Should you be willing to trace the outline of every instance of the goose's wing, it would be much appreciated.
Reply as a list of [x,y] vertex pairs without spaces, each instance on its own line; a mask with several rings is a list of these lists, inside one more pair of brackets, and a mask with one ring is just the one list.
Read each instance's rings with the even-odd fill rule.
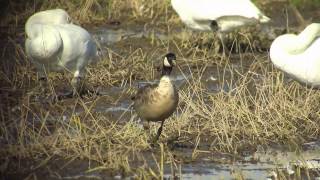
[[159,84],[148,84],[144,86],[140,88],[139,88],[135,96],[132,96],[131,98],[135,103],[135,104],[139,103],[137,104],[148,101],[150,99],[151,95],[154,90],[158,85]]
[[59,30],[53,25],[33,24],[32,29],[31,34],[27,34],[28,38],[26,41],[26,47],[27,55],[31,57],[31,58],[39,61],[44,60],[48,60],[55,57],[62,50],[63,46],[63,42],[60,35]]

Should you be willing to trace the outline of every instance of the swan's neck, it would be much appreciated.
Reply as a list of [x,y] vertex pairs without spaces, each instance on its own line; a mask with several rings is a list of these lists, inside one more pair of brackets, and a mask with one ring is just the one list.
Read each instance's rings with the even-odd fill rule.
[[178,6],[178,1],[180,0],[171,0],[171,5],[175,8],[179,7]]
[[291,54],[299,54],[305,51],[313,42],[316,38],[320,36],[320,24],[318,24],[314,23],[306,27],[299,35],[295,36],[296,35],[291,35],[287,36],[288,38],[288,39],[285,44],[283,44],[284,47],[287,52]]

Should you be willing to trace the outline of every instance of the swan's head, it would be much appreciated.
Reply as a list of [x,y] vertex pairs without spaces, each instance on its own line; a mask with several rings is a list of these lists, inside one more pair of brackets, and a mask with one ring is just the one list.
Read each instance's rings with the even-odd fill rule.
[[270,47],[270,53],[272,53],[272,51],[288,51],[290,46],[290,44],[291,46],[293,42],[294,43],[292,39],[296,36],[293,34],[283,34],[285,35],[281,35],[276,38],[272,43]]
[[270,57],[272,61],[276,64],[285,65],[286,60],[289,59],[288,57],[303,53],[312,43],[315,39],[316,38],[320,36],[320,23],[313,23],[309,25],[298,35],[292,34],[288,34],[282,35],[275,39],[272,43],[270,49]]
[[30,18],[31,22],[32,23],[49,24],[71,24],[72,22],[72,20],[68,13],[65,10],[61,9],[52,9],[50,10],[42,11],[35,14]]
[[304,31],[311,35],[315,35],[316,37],[320,37],[320,23],[313,23],[309,25],[302,31]]
[[61,9],[55,9],[51,11],[49,11],[48,17],[49,15],[51,20],[52,18],[53,24],[72,24],[72,20],[68,13],[65,10]]
[[34,36],[39,29],[37,29],[37,27],[41,27],[41,25],[50,25],[67,24],[71,24],[72,22],[71,18],[67,12],[65,10],[61,9],[50,9],[52,10],[48,10],[35,13],[35,14],[28,18],[27,23],[26,21],[25,27],[26,33],[28,37],[34,37]]
[[296,36],[297,35],[291,34],[285,34],[276,38],[272,43],[270,47],[270,58],[274,65],[275,65],[280,68],[281,68],[287,65],[288,57],[290,56],[299,53],[295,50],[298,50],[293,46],[296,46],[296,42],[294,40]]

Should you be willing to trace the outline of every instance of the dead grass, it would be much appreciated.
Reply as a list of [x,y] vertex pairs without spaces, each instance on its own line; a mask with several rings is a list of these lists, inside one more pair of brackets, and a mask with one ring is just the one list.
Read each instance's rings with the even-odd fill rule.
[[[254,148],[258,145],[282,144],[296,147],[300,144],[319,137],[319,109],[318,105],[319,92],[305,88],[297,83],[284,80],[283,74],[271,67],[270,61],[266,55],[243,54],[238,61],[243,62],[250,61],[249,66],[237,67],[230,63],[234,60],[221,60],[219,56],[211,55],[205,50],[199,49],[187,57],[182,56],[187,49],[178,49],[179,55],[179,68],[175,70],[178,74],[183,73],[190,78],[180,89],[180,101],[178,113],[166,121],[165,128],[160,142],[164,143],[165,164],[176,164],[177,158],[186,161],[195,160],[204,152],[219,152],[235,154],[241,153],[243,149]],[[49,163],[51,158],[58,157],[71,160],[76,159],[90,160],[98,163],[100,168],[89,171],[101,171],[122,172],[126,175],[143,173],[140,176],[158,176],[162,171],[154,172],[151,164],[160,162],[158,147],[151,147],[149,141],[150,134],[139,127],[131,113],[127,112],[125,116],[110,117],[103,113],[96,112],[97,103],[101,97],[67,100],[54,105],[42,105],[36,102],[26,94],[36,83],[32,66],[20,66],[15,66],[13,78],[9,83],[4,86],[2,91],[21,98],[4,98],[3,105],[8,107],[2,109],[1,139],[3,143],[1,150],[2,157],[23,159],[30,158],[37,162]],[[167,48],[155,46],[154,52],[146,51],[141,49],[126,56],[111,56],[96,66],[89,67],[88,84],[105,87],[116,86],[124,87],[121,97],[106,98],[105,103],[117,105],[118,101],[129,98],[136,87],[134,83],[138,80],[151,80],[157,78],[158,71],[153,67],[159,66],[159,61]],[[222,89],[227,86],[226,91],[213,92],[208,90],[208,71],[213,73],[216,68],[218,72],[217,82],[212,82]],[[191,157],[179,157],[171,155],[176,146],[190,147],[193,152]],[[61,78],[67,81],[64,76],[51,76],[53,86],[59,86],[57,80]],[[155,159],[150,161],[145,154],[153,154]],[[158,125],[153,125],[150,133],[155,133]],[[172,44],[187,47],[191,45],[181,45],[177,42]],[[29,77],[27,84],[25,75]],[[7,104],[7,100],[12,103]]]
[[[118,87],[122,88],[117,96],[89,97],[61,101],[56,104],[41,104],[27,94],[37,85],[35,70],[26,58],[21,43],[16,40],[8,41],[3,49],[0,76],[1,85],[0,90],[0,141],[1,147],[0,151],[1,171],[14,174],[16,165],[12,160],[31,160],[35,165],[31,167],[24,166],[29,172],[43,168],[56,158],[67,161],[62,167],[68,166],[70,162],[77,160],[97,163],[97,166],[90,166],[86,174],[109,171],[111,176],[120,173],[122,177],[133,175],[136,179],[163,178],[164,166],[169,166],[173,174],[179,175],[179,163],[184,162],[194,162],[200,155],[219,152],[238,155],[245,149],[254,149],[259,145],[269,146],[273,144],[288,145],[298,149],[300,144],[318,138],[320,134],[319,92],[305,87],[295,82],[289,82],[282,73],[273,68],[266,53],[252,52],[250,46],[236,57],[222,58],[210,49],[204,47],[194,48],[195,39],[201,39],[201,43],[209,40],[207,34],[199,34],[178,39],[174,38],[164,41],[147,38],[143,44],[138,39],[128,39],[129,44],[108,47],[107,52],[101,62],[88,68],[87,82],[90,86],[103,88]],[[176,73],[185,75],[187,80],[179,89],[180,101],[177,113],[167,120],[159,144],[152,146],[149,141],[150,133],[155,133],[158,125],[154,124],[149,132],[142,129],[137,122],[133,112],[128,111],[116,116],[96,111],[97,105],[115,106],[130,98],[136,88],[136,82],[142,80],[152,80],[158,77],[157,67],[160,67],[160,60],[166,51],[175,51],[179,58]],[[80,22],[100,21],[107,14],[108,19],[122,18],[122,10],[131,9],[127,15],[131,20],[152,19],[161,19],[155,24],[164,24],[169,27],[176,22],[178,16],[169,14],[169,1],[148,0],[126,1],[79,1],[79,4],[74,4],[70,1],[63,2],[47,0],[39,9],[58,7],[66,7],[73,17]],[[50,74],[52,92],[64,82],[70,82],[64,74]],[[193,153],[180,155],[176,152],[178,147],[187,147]],[[243,179],[241,173],[236,173],[235,178]],[[219,90],[210,90],[209,87],[214,85]],[[122,48],[121,54],[113,50],[118,48]],[[210,81],[210,75],[218,80]],[[26,14],[35,12],[27,9]]]
[[[294,82],[290,83],[283,83],[283,75],[270,67],[266,69],[269,65],[269,60],[261,57],[257,58],[251,57],[255,60],[250,66],[247,72],[240,74],[240,78],[234,81],[230,80],[226,80],[232,88],[227,92],[210,93],[203,85],[198,76],[194,77],[188,85],[185,90],[180,93],[183,105],[183,113],[176,121],[185,125],[189,128],[183,127],[177,131],[186,134],[200,137],[204,142],[209,141],[210,147],[213,150],[232,152],[237,152],[247,146],[252,146],[277,143],[284,144],[291,144],[295,145],[319,136],[319,112],[316,103],[319,98],[319,94],[317,91],[304,88],[300,85]],[[237,69],[230,68],[226,64],[225,71],[232,70],[235,74]],[[168,127],[181,127],[178,125],[172,125]],[[185,132],[184,128],[190,130]],[[174,133],[178,130],[172,129]]]
[[[111,20],[120,20],[125,19],[131,22],[142,21],[148,21],[155,24],[157,20],[161,19],[161,21],[170,19],[168,12],[170,2],[168,0],[164,1],[158,0],[134,0],[136,1],[124,0],[120,1],[114,0],[110,0],[106,1],[102,0],[78,0],[71,1],[37,0],[35,1],[25,1],[25,4],[18,1],[11,1],[5,2],[3,9],[7,12],[5,17],[3,17],[1,22],[1,26],[14,25],[18,26],[24,24],[27,18],[34,13],[41,10],[57,8],[62,8],[66,10],[70,15],[74,21],[83,24],[93,24],[98,22],[104,24]],[[174,13],[170,12],[170,16]]]

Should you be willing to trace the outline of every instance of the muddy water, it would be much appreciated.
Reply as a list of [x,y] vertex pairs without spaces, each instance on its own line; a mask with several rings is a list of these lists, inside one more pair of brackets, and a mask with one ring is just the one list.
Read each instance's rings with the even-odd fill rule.
[[[282,169],[285,174],[289,174],[294,170],[294,166],[301,166],[308,165],[311,173],[315,170],[319,170],[320,164],[320,142],[310,142],[305,145],[300,153],[285,151],[282,147],[272,148],[259,148],[256,152],[234,159],[228,155],[216,154],[213,158],[201,157],[195,161],[187,163],[177,163],[175,168],[172,169],[171,165],[165,164],[164,176],[167,178],[179,177],[185,179],[233,179],[242,175],[246,179],[266,179],[271,174],[275,174],[274,168]],[[130,87],[125,86],[105,88],[101,92],[102,96],[98,98],[92,111],[101,113],[121,123],[125,123],[130,118],[135,118],[131,105],[130,97],[124,93]],[[98,27],[91,30],[96,40],[103,46],[109,46],[112,50],[112,45],[119,43],[117,42],[126,43],[133,39],[150,38],[154,38],[165,41],[174,37],[168,37],[166,31],[139,26],[132,28],[120,28],[106,26],[108,27]],[[206,88],[210,93],[225,92],[232,92],[236,87],[235,82],[239,77],[235,74],[233,70],[246,71],[252,62],[248,61],[242,62],[235,56],[229,68],[223,69],[213,65],[206,68],[201,79]],[[110,176],[109,174],[89,173],[83,173],[91,167],[85,162],[81,162],[72,163],[65,169],[58,173],[60,177],[52,176],[53,179],[119,179],[126,178],[120,175]],[[174,71],[172,79],[178,88],[187,84],[192,78],[192,72],[187,68],[183,68],[179,71]],[[274,25],[278,28],[282,28],[284,18],[278,6],[275,6],[273,10],[274,14]],[[171,31],[175,38],[183,38],[191,32],[184,29],[173,29]],[[148,83],[157,83],[157,81],[138,81],[132,86],[140,87]],[[179,148],[174,150],[189,156],[190,149]],[[85,111],[81,108],[77,108],[73,113],[79,114]],[[67,113],[63,115],[63,119],[70,119],[70,114]],[[155,162],[150,161],[150,167],[156,167]],[[290,21],[289,25],[298,24],[296,21]],[[110,101],[111,96],[113,103],[106,103],[106,101]],[[319,14],[313,18],[320,18]],[[52,169],[59,169],[59,167],[52,167]],[[313,175],[312,177],[319,177],[319,175]],[[63,164],[61,161],[55,164]],[[127,178],[133,178],[133,176]]]
[[[306,150],[300,154],[292,152],[287,152],[274,148],[270,148],[266,150],[260,150],[252,155],[243,157],[243,160],[239,161],[235,161],[230,163],[221,164],[206,162],[206,159],[200,160],[200,163],[194,163],[181,165],[181,170],[183,179],[232,179],[240,175],[246,179],[266,179],[274,173],[276,168],[283,170],[284,174],[289,174],[292,170],[293,164],[297,162],[304,162],[304,164],[310,164],[309,167],[311,169],[315,169],[320,167],[319,151],[319,141],[316,147],[311,148]],[[168,173],[167,176],[171,176]]]
[[[298,165],[301,169],[301,179],[308,179],[305,173],[303,167],[307,168],[311,180],[313,179],[319,178],[320,158],[319,159],[320,145],[320,141],[305,144],[305,148],[301,153],[284,151],[282,147],[267,148],[267,149],[260,148],[254,153],[249,155],[245,155],[241,157],[237,157],[238,160],[231,160],[233,159],[232,155],[224,154],[217,154],[205,156],[194,161],[186,163],[164,164],[164,179],[173,179],[177,178],[182,179],[219,179],[230,180],[241,177],[244,179],[251,179],[264,180],[270,178],[274,178],[278,171],[287,179],[295,177],[294,171],[297,171]],[[52,157],[48,163],[43,167],[38,168],[33,166],[28,162],[21,162],[19,171],[24,171],[27,167],[34,168],[32,175],[39,178],[45,177],[49,179],[134,179],[138,177],[134,174],[124,175],[119,172],[110,173],[104,170],[92,170],[99,166],[97,163],[78,160],[75,159],[71,161],[58,159]],[[142,154],[147,161],[145,162],[135,162],[131,164],[131,168],[135,168],[140,167],[142,164],[146,164],[157,172],[157,164],[153,159],[149,151]],[[15,174],[11,178],[19,179],[22,177],[26,177],[22,174]],[[177,149],[176,152],[188,154],[182,149]],[[30,170],[26,170],[26,174],[29,174]],[[212,156],[214,156],[215,162],[212,161]]]

